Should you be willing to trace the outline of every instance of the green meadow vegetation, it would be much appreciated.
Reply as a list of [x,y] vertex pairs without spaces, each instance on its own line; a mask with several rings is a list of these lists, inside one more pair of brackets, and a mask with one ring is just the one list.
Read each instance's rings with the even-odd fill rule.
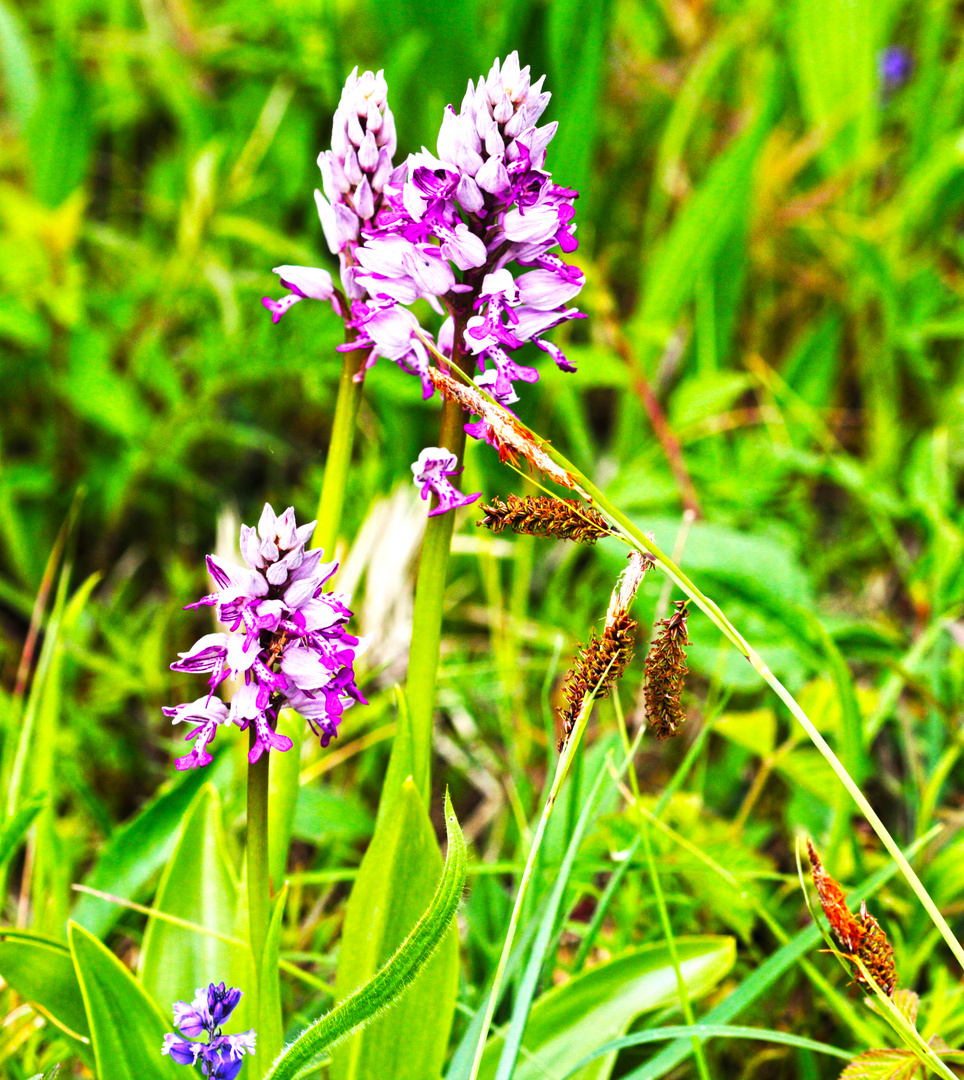
[[[241,1080],[658,1080],[890,1080],[961,1075],[964,1020],[964,260],[964,12],[946,0],[121,0],[0,0],[0,1078],[175,1080],[192,1069],[160,1053],[174,1003],[222,980],[246,994],[228,1030],[257,1029],[258,1051],[242,1063]],[[440,400],[384,357],[364,377],[340,516],[319,524],[341,564],[333,586],[351,595],[351,632],[373,637],[354,669],[362,693],[325,749],[290,710],[277,723],[294,748],[265,756],[263,847],[255,857],[247,736],[221,731],[207,768],[174,770],[190,747],[160,710],[203,693],[199,676],[170,671],[171,660],[214,627],[210,609],[182,610],[210,590],[205,554],[236,563],[239,525],[293,505],[300,524],[315,517],[332,439],[346,328],[327,303],[303,302],[274,326],[260,299],[282,295],[274,265],[324,266],[337,278],[312,197],[342,86],[352,68],[384,70],[398,134],[396,160],[435,144],[444,107],[512,49],[553,94],[545,118],[560,123],[546,162],[556,182],[575,189],[581,318],[554,331],[575,373],[528,345],[523,358],[541,374],[512,409],[592,495],[616,533],[589,545],[478,527],[493,498],[573,493],[470,438],[461,487],[484,498],[459,511],[434,602],[442,633],[437,679],[415,639],[436,705],[407,677],[425,512],[410,464],[439,440]],[[628,551],[654,544],[671,559],[646,571],[634,603],[635,655],[611,693],[594,681],[561,751],[565,673],[604,620]],[[864,955],[820,934],[819,899],[807,873],[807,837],[857,913],[862,898],[892,947],[900,989],[891,996]],[[690,596],[680,731],[658,740],[648,727],[643,664],[661,621]],[[420,299],[413,310],[434,333],[440,321]],[[263,914],[248,903],[265,881]]]

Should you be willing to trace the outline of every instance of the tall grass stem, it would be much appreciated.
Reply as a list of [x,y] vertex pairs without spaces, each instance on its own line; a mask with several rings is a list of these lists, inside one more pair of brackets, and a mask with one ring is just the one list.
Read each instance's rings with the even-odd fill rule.
[[312,547],[321,547],[329,560],[333,558],[340,530],[354,441],[354,433],[364,384],[354,380],[365,359],[365,350],[355,350],[344,355],[336,402],[333,424],[317,513],[318,524],[312,542]]

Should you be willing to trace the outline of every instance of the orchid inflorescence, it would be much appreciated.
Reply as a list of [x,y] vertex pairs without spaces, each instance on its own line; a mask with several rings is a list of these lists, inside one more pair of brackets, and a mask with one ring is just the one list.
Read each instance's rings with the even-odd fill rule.
[[[196,1065],[200,1061],[203,1075],[214,1080],[234,1080],[241,1068],[244,1054],[254,1054],[256,1047],[256,1034],[254,1030],[232,1035],[222,1035],[221,1025],[227,1022],[242,996],[242,990],[227,987],[223,982],[198,989],[192,1002],[176,1002],[173,1007],[174,1024],[185,1038],[169,1033],[164,1036],[161,1052],[180,1064]],[[208,1041],[204,1043],[197,1041],[205,1033]]]
[[[502,64],[497,58],[487,76],[469,84],[458,113],[449,105],[445,111],[434,154],[425,149],[395,167],[391,163],[397,140],[383,72],[350,73],[333,120],[332,149],[319,156],[325,194],[315,192],[326,240],[340,260],[342,295],[324,269],[284,266],[275,269],[291,295],[279,301],[263,298],[275,322],[301,298],[330,300],[352,334],[342,351],[368,350],[357,379],[382,356],[420,378],[425,399],[434,393],[433,361],[476,357],[479,384],[504,407],[518,401],[515,383],[538,381],[538,370],[520,364],[512,355],[528,342],[549,354],[563,371],[574,370],[559,347],[542,336],[553,327],[583,315],[569,304],[584,286],[584,274],[551,250],[575,251],[574,201],[579,193],[554,183],[545,165],[547,147],[558,125],[537,126],[550,98],[513,51]],[[434,514],[462,505],[479,496],[454,498],[445,448],[429,447],[413,468],[424,499],[434,492],[440,500]],[[422,298],[444,319],[435,343],[407,306]],[[467,434],[492,442],[492,426],[483,420],[465,425]]]
[[[369,643],[348,633],[346,625],[352,614],[343,595],[323,592],[325,584],[338,569],[338,563],[323,564],[321,549],[305,551],[316,522],[296,527],[294,511],[290,506],[280,517],[266,503],[257,528],[241,525],[240,548],[247,567],[231,566],[209,554],[206,565],[218,588],[189,607],[213,606],[219,620],[233,632],[205,634],[170,667],[177,672],[210,673],[208,694],[189,703],[163,709],[173,722],[188,721],[199,725],[185,737],[196,741],[192,752],[176,761],[179,770],[208,765],[213,759],[207,748],[220,725],[236,724],[243,730],[254,724],[256,736],[248,757],[254,764],[266,750],[288,751],[292,741],[275,730],[280,709],[288,705],[306,719],[326,747],[336,732],[344,708],[355,702],[367,703],[355,685],[354,661]],[[245,680],[227,705],[213,694],[217,686],[228,677]]]

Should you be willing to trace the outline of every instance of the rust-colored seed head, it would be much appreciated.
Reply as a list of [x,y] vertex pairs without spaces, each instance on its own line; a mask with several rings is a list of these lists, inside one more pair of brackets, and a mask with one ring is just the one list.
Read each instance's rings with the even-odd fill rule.
[[484,426],[484,437],[498,452],[501,461],[517,465],[519,456],[558,484],[571,490],[577,486],[575,477],[553,461],[545,449],[546,443],[539,443],[511,412],[485,398],[476,387],[459,382],[450,375],[436,367],[429,367],[428,374],[434,385],[444,399],[457,401],[466,412],[480,416]]
[[[859,915],[855,916],[850,912],[842,889],[824,868],[809,838],[807,846],[813,879],[822,907],[841,950],[848,959],[859,958],[877,983],[891,997],[898,983],[893,950],[883,931],[875,919],[867,913],[866,904],[862,903]],[[856,983],[866,985],[866,979],[853,962],[851,966]]]
[[680,697],[687,671],[685,647],[690,644],[686,634],[687,601],[676,601],[674,615],[660,621],[661,629],[648,654],[645,669],[645,703],[650,726],[659,739],[674,736],[685,719]]
[[504,502],[498,499],[481,505],[486,518],[477,523],[497,534],[507,528],[516,533],[594,544],[599,538],[612,532],[605,518],[596,510],[572,500],[546,496],[522,497],[510,494]]
[[598,637],[593,632],[588,643],[581,648],[566,678],[562,692],[567,706],[560,711],[564,735],[559,742],[560,751],[569,738],[587,695],[596,690],[596,700],[606,698],[632,658],[636,624],[623,610],[607,621],[602,635]]

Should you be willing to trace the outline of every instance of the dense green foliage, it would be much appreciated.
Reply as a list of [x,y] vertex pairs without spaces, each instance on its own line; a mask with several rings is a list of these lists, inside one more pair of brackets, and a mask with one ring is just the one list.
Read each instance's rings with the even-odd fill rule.
[[[311,195],[341,84],[352,66],[385,68],[402,153],[434,145],[442,108],[510,48],[546,77],[559,130],[548,159],[557,180],[580,188],[577,261],[589,278],[565,350],[579,372],[564,376],[544,355],[519,412],[682,563],[800,700],[903,845],[941,824],[914,864],[937,904],[959,932],[964,901],[962,692],[964,688],[964,247],[964,20],[950,0],[528,0],[441,2],[191,0],[0,0],[0,685],[3,923],[39,932],[59,967],[57,985],[0,994],[0,1077],[24,1080],[62,1060],[61,1078],[92,1063],[66,945],[92,953],[112,994],[119,976],[98,938],[161,994],[160,948],[194,948],[192,933],[70,888],[76,882],[149,906],[177,868],[184,814],[213,818],[203,868],[220,892],[165,909],[216,930],[225,979],[241,979],[227,903],[237,901],[246,739],[229,732],[209,775],[174,775],[171,759],[183,746],[159,709],[201,692],[167,665],[210,625],[210,613],[180,610],[207,590],[203,554],[231,548],[237,520],[255,522],[265,499],[310,520],[317,504],[341,361],[342,325],[326,305],[304,302],[273,327],[258,298],[280,295],[274,264],[330,265]],[[600,703],[547,834],[521,937],[530,945],[581,814],[592,805],[544,963],[521,1055],[548,1044],[560,1077],[603,1044],[559,1037],[596,1003],[611,1025],[604,1038],[682,1022],[665,934],[671,924],[698,1019],[775,1028],[852,1051],[893,1043],[812,935],[796,940],[806,912],[796,879],[795,838],[813,835],[835,877],[857,887],[888,862],[821,757],[745,661],[699,611],[691,617],[686,727],[673,743],[645,739],[635,764],[641,803],[635,808],[605,770],[606,753],[620,754],[617,706],[632,720],[662,581],[651,572],[633,609],[642,629],[618,699]],[[446,783],[471,849],[450,1077],[464,1076],[474,1014],[498,960],[518,869],[554,763],[559,686],[575,648],[602,619],[625,550],[609,539],[592,549],[477,530],[472,507],[457,524],[446,609],[430,819],[441,834]],[[359,629],[375,634],[362,687],[372,704],[351,709],[329,749],[304,741],[281,937],[282,1001],[289,1038],[330,1005],[349,886],[373,831],[395,725],[394,684],[404,681],[415,557],[424,516],[408,466],[438,435],[438,401],[422,402],[418,381],[383,359],[367,377],[343,531],[342,587],[352,590]],[[964,1034],[960,972],[905,883],[891,876],[870,904],[894,946],[901,984],[922,994],[919,1029],[959,1046]],[[842,1064],[807,1047],[725,1039],[706,1046],[712,1076],[834,1078]],[[598,1058],[586,1076],[697,1075],[686,1039],[663,1052],[644,1042]],[[470,445],[465,485],[493,496],[534,490],[480,444]],[[897,44],[914,58],[905,85],[883,85],[881,50]],[[521,955],[497,1022],[509,1022],[525,969]],[[624,870],[602,919],[593,916],[616,867]],[[496,1076],[497,1039],[481,1073]],[[646,980],[669,971],[670,993]],[[654,868],[669,916],[661,922]]]

